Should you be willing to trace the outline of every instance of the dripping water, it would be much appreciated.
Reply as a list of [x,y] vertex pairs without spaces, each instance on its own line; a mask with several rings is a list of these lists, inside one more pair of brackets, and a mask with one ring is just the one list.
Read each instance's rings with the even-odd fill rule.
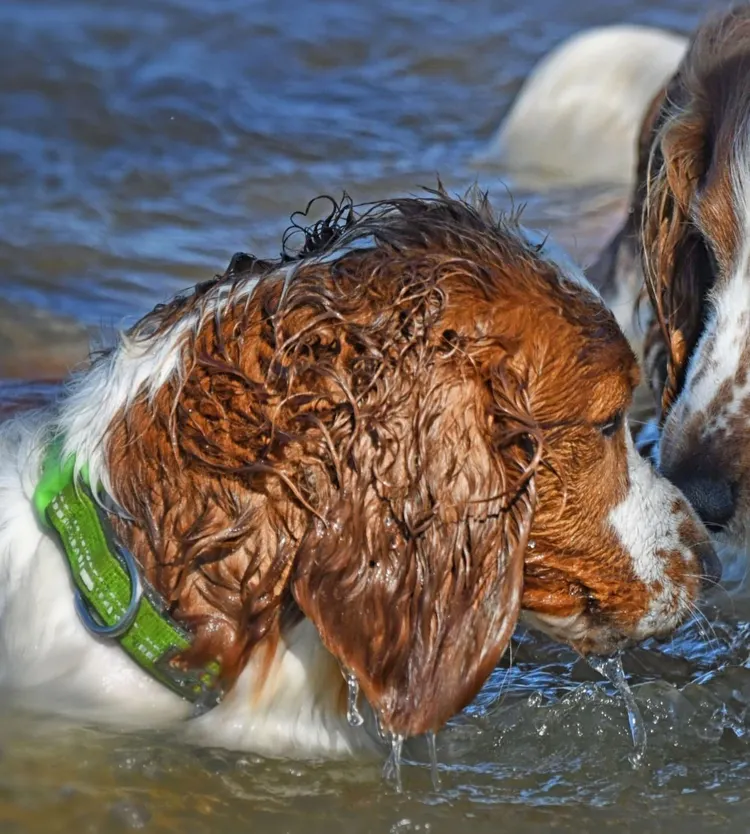
[[646,752],[647,738],[645,724],[632,692],[625,678],[621,654],[606,658],[595,656],[588,656],[587,661],[590,666],[610,682],[618,693],[622,697],[626,707],[630,731],[635,750],[628,758],[633,766],[638,768],[642,763]]
[[438,764],[436,744],[436,735],[434,731],[429,731],[426,736],[430,760],[432,786],[435,791],[439,791],[441,787],[441,782],[438,768]]
[[390,734],[390,740],[391,750],[383,770],[383,775],[386,780],[393,783],[397,793],[402,793],[401,762],[404,736],[397,734]]
[[359,691],[359,683],[354,673],[344,668],[342,671],[347,684],[347,720],[350,726],[355,727],[363,726],[364,719],[358,707]]

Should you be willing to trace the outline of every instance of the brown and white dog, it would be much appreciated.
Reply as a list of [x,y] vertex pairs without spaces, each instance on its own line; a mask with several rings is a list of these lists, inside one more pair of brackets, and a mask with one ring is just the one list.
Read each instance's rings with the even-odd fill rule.
[[[301,254],[271,263],[237,256],[225,274],[150,313],[74,381],[53,409],[17,415],[0,427],[0,685],[30,707],[120,726],[175,726],[192,740],[276,755],[335,755],[377,744],[371,732],[347,723],[347,676],[353,676],[385,732],[403,737],[436,730],[472,700],[501,656],[522,610],[530,622],[585,653],[607,653],[650,636],[667,634],[689,615],[704,581],[717,579],[717,563],[703,527],[681,493],[635,452],[625,417],[639,373],[632,351],[602,300],[584,277],[531,240],[513,218],[494,219],[485,200],[473,205],[441,195],[397,200],[361,209],[347,204],[307,232]],[[216,707],[192,720],[190,705],[147,674],[114,642],[92,637],[75,612],[71,577],[59,542],[40,523],[31,506],[46,445],[56,436],[108,499],[114,532],[170,615],[195,636],[184,665],[220,661],[225,696]]]
[[627,224],[605,253],[615,283],[631,280],[624,270],[636,250],[643,253],[640,263],[650,306],[650,322],[644,342],[644,367],[658,405],[660,431],[652,433],[655,457],[662,472],[682,489],[711,530],[725,562],[736,562],[732,580],[742,580],[747,570],[746,553],[750,535],[750,141],[750,5],[744,3],[725,14],[708,20],[695,32],[685,58],[673,78],[656,97],[642,125],[637,179]]

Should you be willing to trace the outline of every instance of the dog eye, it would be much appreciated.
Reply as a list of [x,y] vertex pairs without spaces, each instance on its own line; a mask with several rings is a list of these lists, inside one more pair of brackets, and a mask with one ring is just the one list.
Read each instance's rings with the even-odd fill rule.
[[624,412],[619,412],[609,420],[598,425],[598,428],[603,437],[609,438],[615,435],[623,425],[624,416]]

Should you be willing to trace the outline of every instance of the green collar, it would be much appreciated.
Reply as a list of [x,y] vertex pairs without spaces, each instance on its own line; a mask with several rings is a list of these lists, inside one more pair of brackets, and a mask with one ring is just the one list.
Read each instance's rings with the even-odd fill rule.
[[116,640],[136,663],[167,687],[195,705],[197,712],[203,712],[217,704],[223,695],[219,686],[220,666],[215,661],[199,669],[185,669],[178,656],[191,646],[194,637],[173,621],[159,596],[140,574],[133,555],[118,544],[100,504],[92,496],[87,470],[83,469],[76,478],[74,455],[63,459],[61,442],[57,440],[48,447],[43,463],[41,477],[34,494],[33,501],[42,524],[56,531],[68,563],[75,588],[76,610],[85,627],[98,638]]

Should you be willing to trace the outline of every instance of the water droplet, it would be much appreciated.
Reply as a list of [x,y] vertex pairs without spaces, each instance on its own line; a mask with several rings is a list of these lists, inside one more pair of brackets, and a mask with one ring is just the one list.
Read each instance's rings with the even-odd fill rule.
[[544,698],[542,691],[536,691],[530,695],[527,701],[527,707],[535,709],[542,706]]
[[402,793],[403,789],[401,774],[401,762],[404,737],[393,733],[390,737],[391,750],[384,767],[383,774],[385,779],[393,783],[397,793]]
[[528,545],[528,549],[533,550],[536,548],[536,544],[534,540],[529,540]]
[[590,666],[612,683],[619,695],[623,698],[627,710],[630,732],[635,750],[628,758],[633,766],[637,767],[641,765],[645,756],[647,744],[647,736],[645,724],[632,692],[625,678],[621,655],[620,654],[606,658],[595,656],[590,656],[586,659]]
[[358,708],[359,688],[359,683],[354,673],[349,670],[342,670],[347,684],[348,693],[347,704],[347,720],[350,726],[355,727],[359,727],[364,723],[364,719]]
[[381,742],[386,743],[389,741],[390,736],[391,735],[384,730],[380,717],[381,716],[376,716],[376,726],[379,738]]
[[438,765],[436,742],[436,733],[432,731],[427,733],[427,742],[429,753],[431,769],[431,778],[433,789],[438,792],[441,788],[441,783]]

